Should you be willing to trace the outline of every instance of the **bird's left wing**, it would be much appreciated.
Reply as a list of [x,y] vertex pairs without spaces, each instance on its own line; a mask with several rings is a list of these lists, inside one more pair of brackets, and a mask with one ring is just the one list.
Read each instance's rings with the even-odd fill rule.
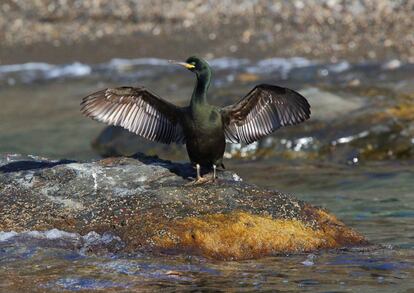
[[121,126],[147,139],[158,142],[169,144],[173,142],[178,143],[185,143],[185,137],[181,125],[178,120],[181,113],[178,107],[166,101],[142,87],[120,87],[118,88],[110,88],[96,92],[83,98],[81,104],[81,112],[85,115],[101,122],[117,126]]
[[221,109],[222,118],[224,123],[225,138],[234,143],[244,143],[249,144],[273,132],[279,128],[285,126],[297,124],[306,120],[310,117],[310,106],[306,99],[298,93],[292,90],[272,85],[263,84],[257,86],[253,89],[244,97],[234,104]]

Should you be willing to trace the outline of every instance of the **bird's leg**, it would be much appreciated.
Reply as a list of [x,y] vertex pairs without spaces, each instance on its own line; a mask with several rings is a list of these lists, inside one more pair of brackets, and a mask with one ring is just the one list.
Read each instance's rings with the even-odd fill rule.
[[203,183],[208,180],[205,179],[207,178],[203,178],[201,175],[201,168],[200,164],[197,163],[196,166],[196,179],[194,181],[190,182],[187,184],[185,185],[190,186],[197,184]]
[[214,163],[213,165],[213,176],[212,180],[215,181],[216,177],[216,167],[217,167]]
[[197,176],[195,181],[193,182],[196,184],[205,183],[209,181],[210,180],[205,177],[202,177],[201,174],[201,168],[200,164],[196,164]]
[[202,178],[200,172],[201,174],[201,168],[199,164],[196,164],[197,176],[196,181],[200,181]]
[[190,186],[197,184],[200,184],[209,182],[214,181],[215,175],[215,168],[216,166],[214,164],[214,178],[212,180],[206,177],[202,177],[201,174],[201,168],[200,164],[196,164],[196,179],[193,181],[185,185]]

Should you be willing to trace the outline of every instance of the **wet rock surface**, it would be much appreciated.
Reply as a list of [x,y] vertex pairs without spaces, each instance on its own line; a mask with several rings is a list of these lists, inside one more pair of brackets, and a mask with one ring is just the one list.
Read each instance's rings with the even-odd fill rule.
[[217,182],[198,185],[188,185],[195,172],[189,164],[180,164],[140,155],[129,158],[109,158],[92,162],[54,161],[36,157],[17,155],[2,155],[0,159],[0,231],[19,232],[30,230],[45,231],[56,229],[85,236],[91,233],[110,234],[120,238],[123,244],[112,245],[115,251],[195,254],[218,259],[244,259],[270,255],[336,248],[366,244],[364,237],[346,226],[325,210],[317,208],[277,191],[266,190],[244,182],[235,174],[229,171],[219,172]]

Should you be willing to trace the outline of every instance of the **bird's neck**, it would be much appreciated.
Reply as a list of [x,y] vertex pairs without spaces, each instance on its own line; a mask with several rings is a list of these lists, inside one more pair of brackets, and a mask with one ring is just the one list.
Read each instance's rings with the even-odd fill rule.
[[207,97],[206,99],[208,89],[210,85],[211,76],[211,72],[210,71],[207,71],[197,74],[197,80],[196,85],[193,92],[191,102],[191,106],[203,104],[207,104]]

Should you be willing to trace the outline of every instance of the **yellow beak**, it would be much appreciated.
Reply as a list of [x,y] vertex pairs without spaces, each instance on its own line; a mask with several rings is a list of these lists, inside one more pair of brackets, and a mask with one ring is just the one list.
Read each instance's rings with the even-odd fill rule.
[[169,60],[168,62],[174,64],[180,65],[188,69],[194,69],[195,67],[195,65],[184,62],[181,62],[173,60]]

